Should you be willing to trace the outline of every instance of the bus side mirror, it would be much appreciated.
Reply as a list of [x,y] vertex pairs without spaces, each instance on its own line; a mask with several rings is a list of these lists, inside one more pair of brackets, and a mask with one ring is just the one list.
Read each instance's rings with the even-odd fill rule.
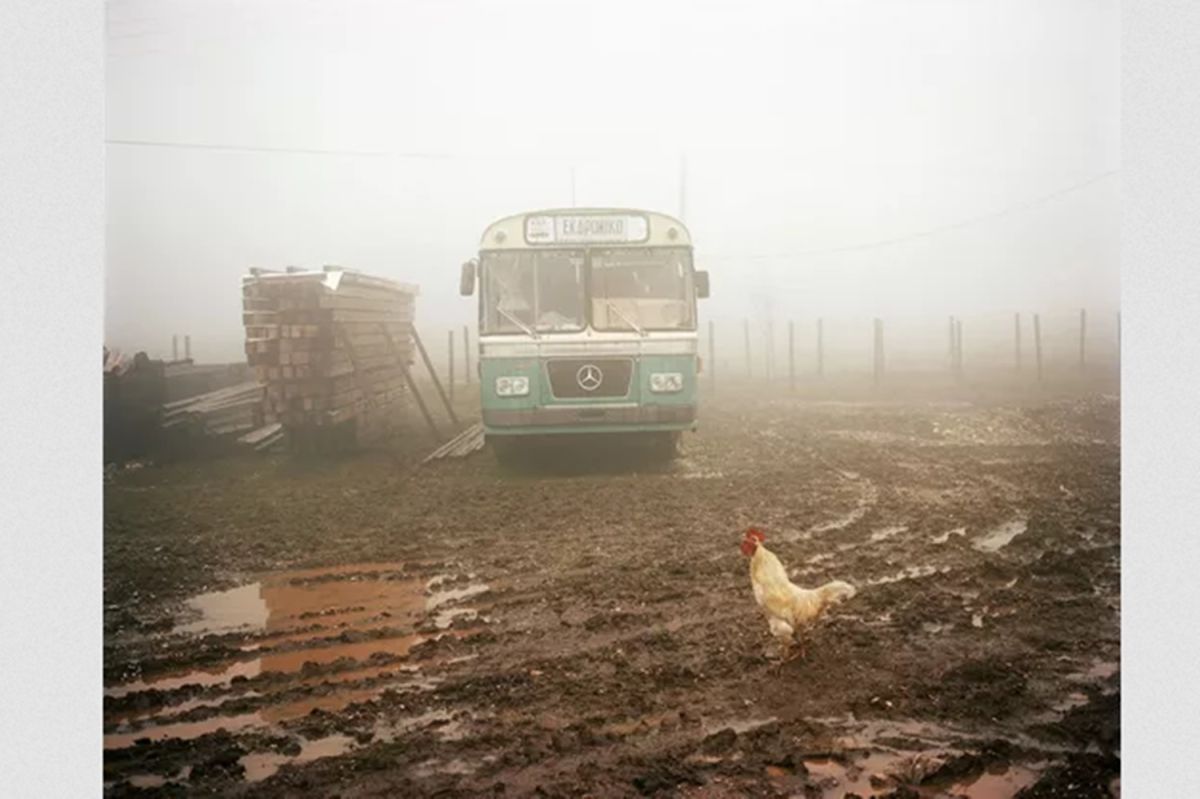
[[696,296],[702,299],[710,297],[709,275],[707,271],[695,271],[695,288]]
[[477,262],[473,260],[462,263],[460,278],[460,294],[464,296],[471,296],[474,292],[475,286]]

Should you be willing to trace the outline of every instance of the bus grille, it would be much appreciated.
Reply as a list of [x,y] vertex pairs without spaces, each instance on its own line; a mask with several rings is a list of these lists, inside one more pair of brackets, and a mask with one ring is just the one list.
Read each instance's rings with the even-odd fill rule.
[[[558,399],[603,398],[624,397],[628,394],[633,364],[631,359],[600,358],[596,359],[572,359],[549,360],[547,366],[552,394]],[[589,366],[599,370],[601,377],[599,385],[592,390],[587,390],[580,382],[580,376],[591,377],[596,373],[585,368]]]

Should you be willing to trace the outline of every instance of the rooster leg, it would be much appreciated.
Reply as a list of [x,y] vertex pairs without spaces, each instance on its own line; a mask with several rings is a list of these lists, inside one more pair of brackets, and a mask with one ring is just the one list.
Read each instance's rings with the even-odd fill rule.
[[790,642],[787,649],[792,653],[786,658],[787,662],[790,662],[794,660],[802,660],[806,659],[806,651],[805,642],[802,637],[798,637],[795,642],[797,644],[794,650]]
[[780,645],[780,659],[777,664],[777,667],[788,661],[790,653],[794,632],[793,627],[785,622],[776,618],[772,618],[769,622],[770,631]]

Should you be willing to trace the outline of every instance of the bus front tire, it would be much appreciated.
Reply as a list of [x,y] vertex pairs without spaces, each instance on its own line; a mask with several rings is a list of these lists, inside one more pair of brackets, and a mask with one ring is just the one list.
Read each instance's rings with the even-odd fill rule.
[[672,461],[678,457],[681,434],[675,430],[670,432],[661,432],[653,434],[651,449],[654,458],[659,461],[666,462]]
[[504,466],[511,466],[517,464],[519,460],[519,442],[513,436],[488,436],[485,441],[491,448],[498,463]]

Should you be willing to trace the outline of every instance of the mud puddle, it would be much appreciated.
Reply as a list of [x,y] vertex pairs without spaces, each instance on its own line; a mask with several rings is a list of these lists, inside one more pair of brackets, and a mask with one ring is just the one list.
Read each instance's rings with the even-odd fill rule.
[[908,530],[907,525],[893,525],[873,531],[869,537],[869,541],[873,543],[878,543],[893,537]]
[[712,734],[728,729],[740,735],[770,724],[776,721],[776,717],[757,719],[733,719],[721,721],[713,721],[705,720],[702,725],[703,732],[707,735]]
[[943,544],[947,543],[952,535],[961,537],[965,536],[967,531],[965,527],[957,527],[930,538],[931,543],[938,544]]
[[273,752],[256,752],[243,756],[239,760],[244,770],[244,779],[248,782],[258,782],[273,776],[282,766],[293,764],[297,765],[328,757],[340,756],[350,751],[354,744],[353,738],[342,735],[334,735],[323,738],[301,741],[299,753],[290,755]]
[[[128,776],[125,781],[133,787],[143,789],[150,789],[163,787],[170,783],[185,783],[189,778],[192,770],[192,766],[185,766],[171,776],[156,774],[136,774]],[[111,783],[105,783],[105,788],[111,787]]]
[[[448,629],[461,619],[478,619],[478,610],[462,603],[489,590],[488,585],[467,576],[441,575],[428,579],[405,574],[403,563],[367,563],[273,574],[247,586],[199,595],[188,601],[190,620],[175,627],[175,633],[197,637],[217,633],[243,633],[268,637],[255,639],[255,652],[263,639],[271,642],[258,657],[163,673],[106,689],[106,695],[115,698],[150,689],[169,691],[187,686],[234,686],[234,680],[270,674],[283,675],[282,691],[310,687],[322,694],[266,706],[253,712],[175,721],[180,715],[204,706],[218,707],[236,694],[208,695],[154,711],[109,718],[121,725],[104,738],[105,749],[125,748],[138,740],[192,739],[223,729],[232,733],[302,717],[318,709],[333,713],[353,704],[373,700],[387,690],[426,690],[437,682],[412,677],[419,667],[392,662],[376,665],[370,661],[385,655],[391,662],[405,657],[418,645],[448,636],[461,637],[461,631]],[[363,686],[355,685],[392,673],[406,678]],[[311,669],[332,665],[333,673],[309,676]],[[267,756],[254,767],[269,770],[274,760]],[[137,730],[128,726],[135,719],[151,722]],[[250,690],[236,695],[238,699],[263,696]],[[339,685],[330,692],[323,684]],[[362,668],[344,668],[361,662]]]
[[972,546],[979,551],[989,553],[997,552],[1009,544],[1014,538],[1025,533],[1028,526],[1028,520],[1022,516],[992,527],[983,534],[972,541]]
[[935,773],[946,761],[950,755],[941,756],[928,753],[910,754],[872,751],[862,756],[846,760],[830,758],[810,758],[803,761],[808,774],[808,783],[817,788],[822,799],[838,799],[851,793],[865,799],[895,795],[898,789],[906,789],[920,799],[944,799],[948,797],[971,799],[1009,799],[1036,782],[1045,764],[1024,765],[1005,763],[993,764],[966,778],[939,779]]
[[[457,618],[476,618],[476,608],[447,607],[490,590],[488,584],[477,582],[442,588],[449,578],[443,575],[429,580],[396,577],[402,564],[360,564],[321,570],[285,572],[245,586],[200,595],[188,601],[189,609],[202,615],[199,619],[177,626],[175,632],[195,635],[244,631],[268,634],[241,648],[248,653],[263,650],[262,657],[161,674],[107,688],[104,693],[112,698],[150,689],[165,691],[192,684],[204,687],[229,683],[236,677],[252,678],[268,672],[292,673],[301,670],[307,661],[320,665],[347,657],[358,660],[377,652],[401,656],[429,637],[424,635],[380,636],[378,631],[414,625],[428,615],[439,629],[449,628]],[[370,640],[344,641],[372,633],[378,634]]]
[[[272,776],[286,765],[299,765],[321,759],[342,756],[360,747],[354,739],[345,735],[337,734],[315,739],[302,739],[299,743],[299,751],[288,754],[276,752],[253,752],[238,759],[244,769],[244,781],[249,782],[259,782]],[[437,736],[443,740],[458,740],[465,735],[463,725],[453,719],[448,711],[441,710],[430,712],[392,724],[377,723],[373,730],[372,742],[390,742],[407,733],[435,725]]]
[[907,580],[915,580],[939,574],[949,573],[950,567],[940,567],[933,565],[920,565],[905,568],[898,572],[866,581],[866,585],[873,586],[899,582]]
[[459,740],[466,735],[466,726],[463,720],[458,718],[448,710],[438,709],[415,716],[391,722],[377,722],[373,728],[374,740],[388,742],[395,740],[414,731],[432,727],[437,737],[443,740]]
[[404,575],[404,565],[399,563],[349,565],[327,570],[307,570],[277,573],[266,577],[259,581],[227,590],[204,593],[188,600],[189,615],[200,617],[175,627],[175,633],[191,635],[234,632],[277,633],[306,622],[330,626],[338,621],[355,622],[368,613],[411,614],[423,609],[424,582],[419,578]]

